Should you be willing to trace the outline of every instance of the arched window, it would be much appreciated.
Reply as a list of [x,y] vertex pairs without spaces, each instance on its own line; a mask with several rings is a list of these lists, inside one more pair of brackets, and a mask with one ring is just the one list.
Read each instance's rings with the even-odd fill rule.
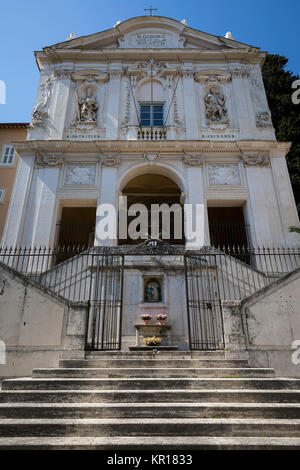
[[140,110],[140,122],[142,127],[162,127],[164,122],[164,104],[165,102],[164,89],[161,83],[156,80],[151,80],[153,81],[148,81],[142,84],[139,90],[138,94],[138,98]]

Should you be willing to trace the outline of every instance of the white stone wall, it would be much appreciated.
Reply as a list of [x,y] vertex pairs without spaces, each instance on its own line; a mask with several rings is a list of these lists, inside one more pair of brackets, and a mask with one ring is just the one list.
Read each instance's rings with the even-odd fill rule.
[[18,273],[0,263],[1,305],[0,340],[4,342],[6,354],[5,364],[0,363],[0,377],[17,376],[30,376],[33,368],[42,367],[57,367],[60,358],[82,358],[84,354],[85,328],[85,319],[86,311],[84,305],[69,307],[68,303],[33,284]]
[[275,369],[277,376],[300,377],[300,320],[299,316],[300,292],[300,267],[298,269],[278,280],[271,285],[245,299],[241,302],[237,301],[223,302],[226,356],[238,358],[248,358],[252,367],[270,367]]

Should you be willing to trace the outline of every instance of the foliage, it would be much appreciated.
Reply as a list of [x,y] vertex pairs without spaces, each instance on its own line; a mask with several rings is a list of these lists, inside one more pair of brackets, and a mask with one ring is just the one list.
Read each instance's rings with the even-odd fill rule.
[[162,340],[162,338],[161,337],[157,337],[153,336],[154,337],[147,337],[144,339],[145,343],[149,346],[159,346],[161,344]]
[[161,321],[165,321],[168,317],[168,315],[164,314],[160,314],[156,315],[156,320]]
[[273,124],[276,132],[276,138],[280,141],[289,141],[293,143],[287,157],[287,162],[296,202],[300,202],[300,104],[293,104],[291,97],[295,89],[292,88],[292,83],[300,78],[285,68],[288,61],[286,57],[276,54],[267,54],[266,60],[262,70],[262,73],[269,105],[271,111]]
[[152,319],[152,315],[148,314],[144,313],[146,314],[141,314],[140,317],[142,320],[150,320]]
[[291,232],[294,232],[300,234],[300,227],[295,227],[293,226],[289,228],[290,233]]

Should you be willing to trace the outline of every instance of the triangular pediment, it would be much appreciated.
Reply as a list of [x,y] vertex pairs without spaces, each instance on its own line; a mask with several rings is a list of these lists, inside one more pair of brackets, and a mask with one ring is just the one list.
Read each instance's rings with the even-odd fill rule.
[[145,48],[156,49],[178,49],[176,48],[208,50],[208,51],[229,49],[227,50],[248,50],[251,46],[232,40],[199,31],[189,27],[186,24],[170,18],[155,16],[144,16],[129,19],[116,25],[112,28],[98,33],[69,40],[51,46],[51,50],[73,50],[92,51],[110,48],[137,49]]

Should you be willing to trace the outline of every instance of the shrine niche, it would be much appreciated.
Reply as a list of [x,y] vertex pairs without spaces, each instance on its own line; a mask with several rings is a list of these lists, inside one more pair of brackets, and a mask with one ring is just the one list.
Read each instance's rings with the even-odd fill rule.
[[209,123],[227,124],[228,122],[227,110],[225,104],[226,99],[224,95],[221,90],[217,87],[211,87],[206,95],[204,99],[205,102],[206,118]]
[[144,279],[144,286],[143,301],[146,303],[153,303],[162,302],[162,278],[160,277],[147,277],[145,278]]
[[84,70],[72,74],[72,79],[74,83],[74,91],[76,106],[76,115],[72,125],[75,126],[94,126],[98,124],[100,111],[101,107],[99,101],[99,83],[107,81],[107,73],[91,70]]

